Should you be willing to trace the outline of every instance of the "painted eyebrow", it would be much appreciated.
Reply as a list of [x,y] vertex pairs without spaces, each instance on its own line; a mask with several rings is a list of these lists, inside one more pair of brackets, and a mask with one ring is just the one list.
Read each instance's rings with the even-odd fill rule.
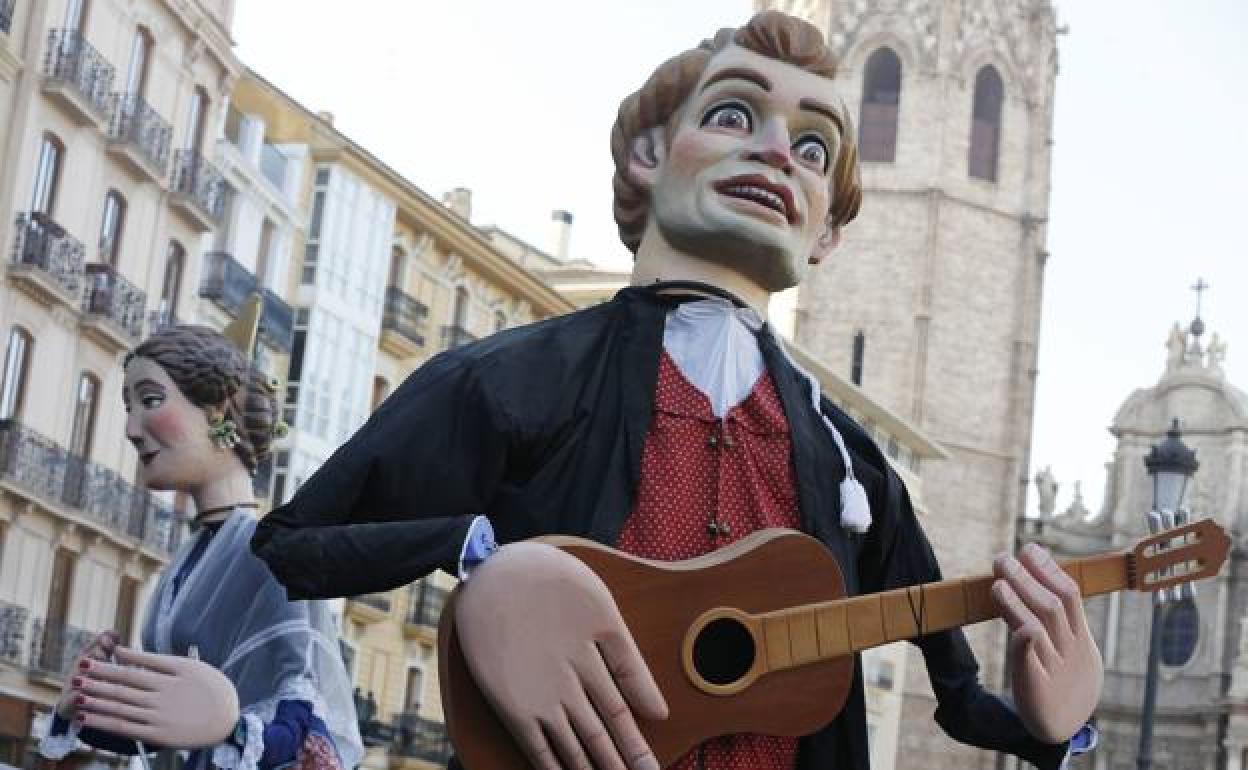
[[844,131],[843,119],[835,109],[814,99],[804,98],[799,101],[799,108],[824,116],[836,125],[839,133],[843,135]]
[[132,386],[135,389],[146,385],[158,389],[162,394],[166,392],[165,386],[149,378],[145,378],[138,381]]

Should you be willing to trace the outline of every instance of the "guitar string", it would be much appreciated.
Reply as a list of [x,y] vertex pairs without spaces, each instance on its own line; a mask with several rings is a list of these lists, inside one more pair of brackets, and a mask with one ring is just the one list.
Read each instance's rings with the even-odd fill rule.
[[[910,586],[906,588],[906,596],[911,610],[912,616],[916,624],[916,628],[919,635],[924,634],[924,625],[926,605],[926,595],[922,585],[917,586]],[[915,606],[914,593],[911,589],[917,588],[919,596],[918,607]]]

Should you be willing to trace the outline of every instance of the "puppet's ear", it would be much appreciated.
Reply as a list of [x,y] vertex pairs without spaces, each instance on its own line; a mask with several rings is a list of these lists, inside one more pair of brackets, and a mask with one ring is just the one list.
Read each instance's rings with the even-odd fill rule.
[[638,183],[648,190],[652,189],[666,155],[666,135],[664,126],[655,126],[641,132],[630,142],[629,172]]
[[833,225],[830,218],[825,221],[824,227],[814,246],[808,261],[812,265],[818,265],[839,245],[841,238],[841,231],[839,226]]

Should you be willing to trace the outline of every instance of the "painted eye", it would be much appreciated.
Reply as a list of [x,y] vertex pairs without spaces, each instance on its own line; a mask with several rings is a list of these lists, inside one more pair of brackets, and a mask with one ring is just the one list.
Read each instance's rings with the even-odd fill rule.
[[828,150],[825,143],[817,137],[807,136],[799,140],[795,147],[797,157],[805,164],[826,172],[828,168]]
[[702,127],[710,126],[720,128],[735,130],[749,131],[751,126],[751,117],[749,111],[743,105],[736,103],[729,103],[714,107],[703,117]]
[[141,397],[140,402],[145,409],[153,409],[157,408],[163,404],[163,397],[155,395],[149,395]]

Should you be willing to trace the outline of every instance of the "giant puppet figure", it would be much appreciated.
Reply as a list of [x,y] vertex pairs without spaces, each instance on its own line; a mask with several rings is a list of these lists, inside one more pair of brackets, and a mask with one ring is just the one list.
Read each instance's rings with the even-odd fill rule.
[[[535,768],[657,768],[636,720],[665,718],[668,706],[607,592],[578,561],[546,544],[521,541],[551,532],[585,537],[649,559],[677,560],[713,551],[763,527],[790,527],[813,535],[836,557],[852,595],[939,579],[940,571],[900,480],[864,430],[819,394],[817,383],[795,365],[765,319],[769,295],[795,285],[830,254],[861,203],[854,132],[833,80],[836,64],[816,28],[780,13],[766,12],[666,62],[622,105],[612,135],[616,219],[623,242],[637,254],[632,284],[602,305],[495,335],[437,356],[412,375],[359,432],[259,527],[252,545],[294,597],[351,595],[393,588],[440,568],[469,577],[454,608],[464,655],[481,688]],[[983,691],[971,649],[958,629],[919,638],[939,705],[935,719],[957,741],[1015,754],[1043,768],[1058,768],[1099,697],[1102,670],[1074,585],[1042,549],[998,559],[994,597],[1009,625],[1015,704]],[[683,768],[867,768],[868,757],[862,683],[857,677],[840,717],[803,739],[736,733],[708,740],[672,765]],[[490,525],[502,547],[482,561]]]
[[[126,435],[140,457],[143,481],[148,488],[182,490],[195,502],[194,534],[182,545],[160,577],[147,608],[141,634],[144,651],[131,649],[112,631],[101,633],[78,657],[40,748],[46,757],[62,758],[81,741],[112,752],[133,754],[161,749],[194,749],[186,763],[188,770],[270,770],[297,762],[301,770],[351,770],[363,756],[348,677],[338,650],[337,635],[326,601],[292,602],[248,546],[257,521],[251,476],[281,429],[273,388],[240,351],[238,342],[204,326],[176,326],[155,332],[125,358],[123,398],[127,412]],[[259,304],[254,297],[234,330],[249,326],[253,341]]]

